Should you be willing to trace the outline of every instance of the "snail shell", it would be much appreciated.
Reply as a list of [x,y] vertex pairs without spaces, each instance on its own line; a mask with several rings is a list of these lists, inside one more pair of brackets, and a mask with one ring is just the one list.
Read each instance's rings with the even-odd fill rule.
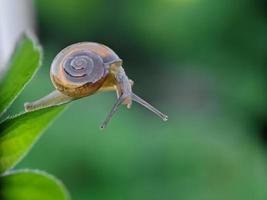
[[111,74],[109,69],[114,66],[122,66],[122,61],[115,52],[106,46],[98,43],[88,42],[83,42],[71,45],[60,51],[53,61],[51,66],[50,75],[53,84],[57,90],[68,96],[78,98],[90,95],[96,92],[101,87]]

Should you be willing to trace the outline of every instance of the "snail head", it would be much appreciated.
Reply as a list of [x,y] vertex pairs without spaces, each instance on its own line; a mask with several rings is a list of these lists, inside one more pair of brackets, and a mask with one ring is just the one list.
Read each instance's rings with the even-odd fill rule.
[[162,113],[147,102],[137,95],[132,92],[133,81],[129,79],[125,73],[124,68],[120,67],[115,77],[117,81],[117,92],[118,98],[111,110],[107,116],[104,122],[102,123],[101,128],[102,129],[106,128],[107,125],[110,120],[114,114],[117,110],[119,106],[123,104],[127,105],[127,109],[131,107],[132,101],[134,101],[140,104],[160,117],[163,121],[167,121],[168,120],[168,116]]

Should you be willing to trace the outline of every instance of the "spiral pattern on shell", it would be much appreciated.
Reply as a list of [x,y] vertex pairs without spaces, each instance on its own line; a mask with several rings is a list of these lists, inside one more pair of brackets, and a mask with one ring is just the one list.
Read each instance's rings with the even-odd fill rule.
[[91,51],[87,51],[83,52],[75,52],[64,61],[62,65],[63,69],[65,73],[65,78],[69,81],[73,82],[74,83],[84,84],[89,83],[94,83],[100,79],[105,73],[105,69],[103,61],[101,57],[95,53]]

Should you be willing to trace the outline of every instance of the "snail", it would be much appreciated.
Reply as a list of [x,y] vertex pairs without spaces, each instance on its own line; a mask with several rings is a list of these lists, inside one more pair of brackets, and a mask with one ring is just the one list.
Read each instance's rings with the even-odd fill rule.
[[107,116],[104,122],[102,123],[101,128],[105,128],[115,112],[121,104],[125,104],[129,109],[133,101],[137,102],[159,116],[162,120],[166,121],[168,117],[148,103],[132,92],[133,81],[128,78],[122,66],[122,61],[116,53],[108,47],[102,44],[91,42],[82,42],[68,46],[58,53],[51,64],[50,75],[51,80],[56,90],[55,90],[46,96],[36,101],[29,103],[25,103],[24,106],[26,111],[31,111],[42,108],[64,104],[83,97],[89,96],[102,91],[116,91],[118,99]]

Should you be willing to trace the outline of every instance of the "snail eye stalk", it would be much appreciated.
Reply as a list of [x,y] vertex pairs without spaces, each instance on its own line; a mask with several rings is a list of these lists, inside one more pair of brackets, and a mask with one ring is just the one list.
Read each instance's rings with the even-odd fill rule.
[[[168,120],[168,116],[162,113],[147,102],[138,96],[136,94],[132,93],[131,99],[136,102],[137,102],[160,117],[163,121],[167,121]],[[122,95],[121,95],[113,106],[110,112],[107,116],[104,122],[102,123],[101,128],[102,129],[106,128],[107,126],[107,125],[116,111],[117,111],[118,107],[122,104],[125,99],[126,98]]]
[[149,110],[151,111],[155,114],[159,116],[163,121],[167,121],[168,120],[168,116],[162,113],[147,102],[138,96],[136,94],[132,93],[132,100],[139,103],[140,104],[145,107]]
[[119,106],[123,103],[124,99],[125,98],[121,95],[113,106],[111,110],[107,116],[105,120],[102,124],[100,128],[102,129],[106,128],[107,125],[114,114],[117,110]]

